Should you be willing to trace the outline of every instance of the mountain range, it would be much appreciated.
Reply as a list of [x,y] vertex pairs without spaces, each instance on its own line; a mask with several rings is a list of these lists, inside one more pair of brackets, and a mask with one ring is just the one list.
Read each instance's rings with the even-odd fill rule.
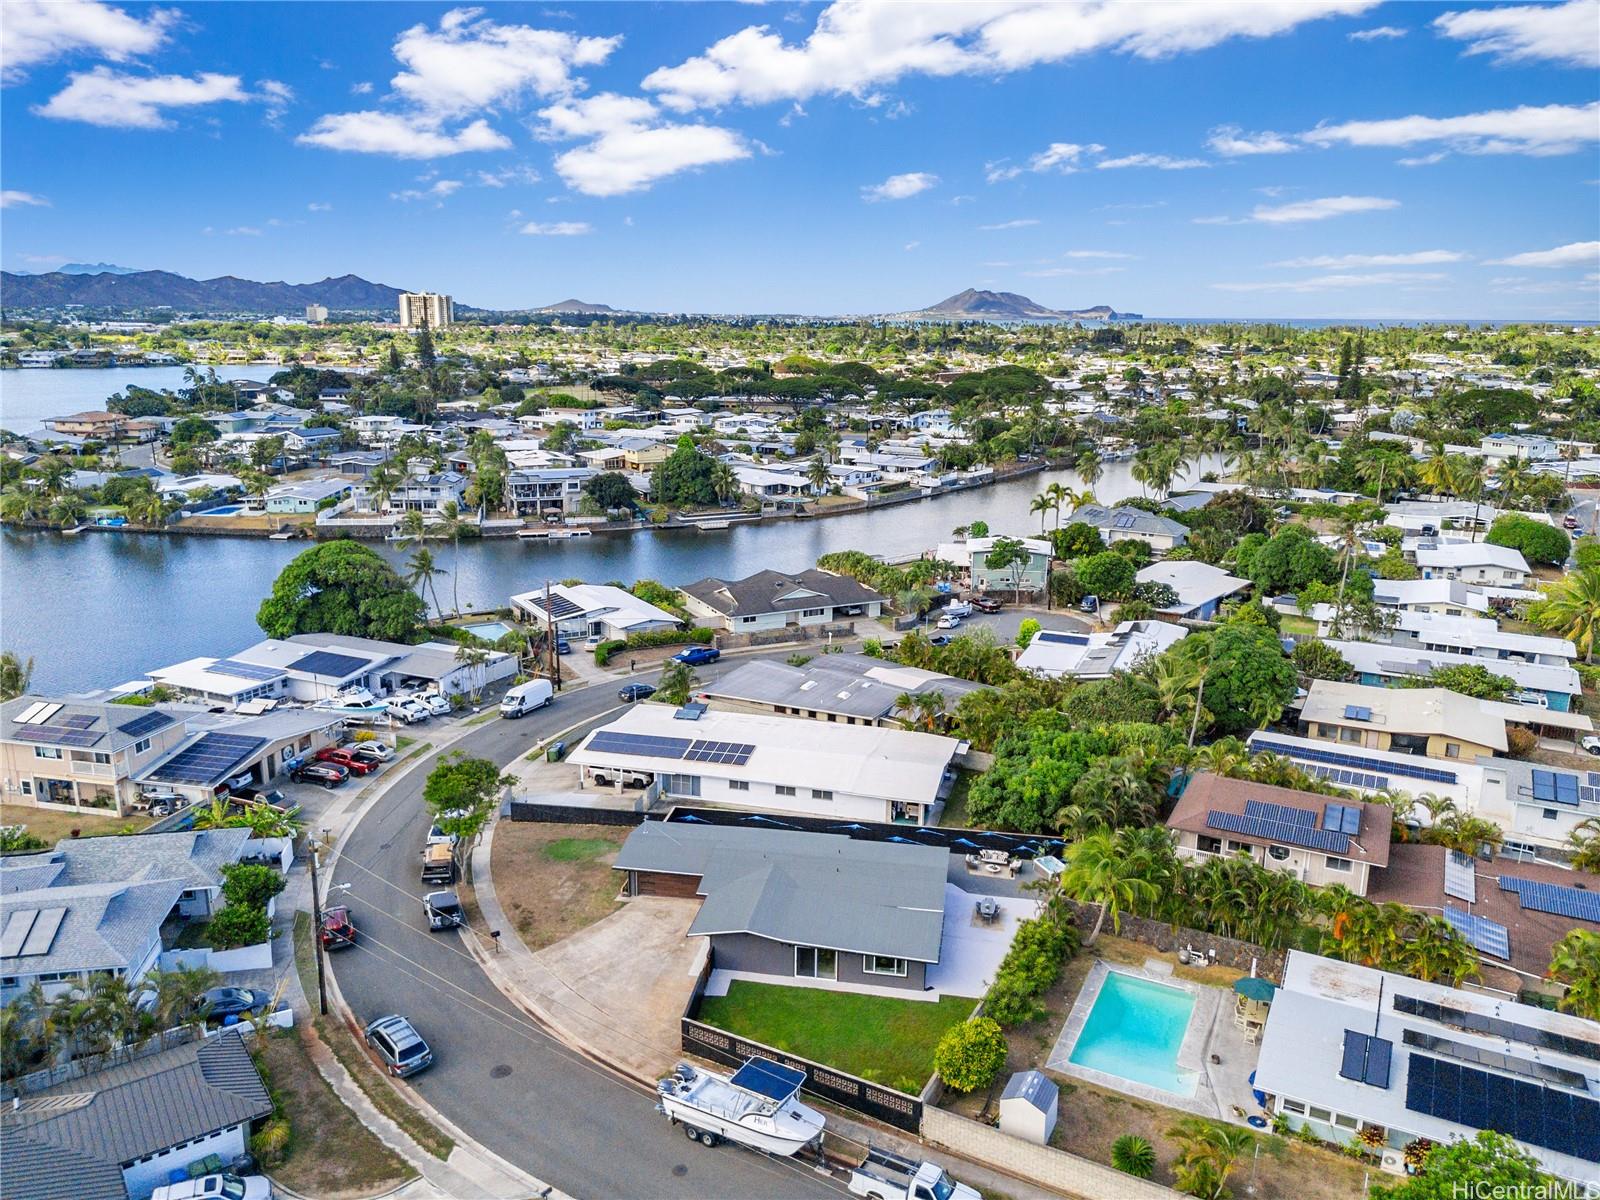
[[1105,305],[1073,310],[1053,310],[1021,294],[968,288],[926,308],[896,315],[913,318],[952,318],[976,320],[1063,320],[1096,319],[1100,320],[1139,319],[1139,314],[1118,312]]
[[601,303],[593,303],[570,298],[532,310],[539,313],[560,314],[564,313],[581,314],[607,314],[620,312],[611,306]]
[[81,274],[60,270],[34,276],[0,271],[0,304],[9,309],[54,308],[75,304],[98,309],[143,310],[167,307],[184,312],[211,313],[302,314],[308,304],[321,304],[336,312],[395,312],[400,289],[347,274],[308,284],[266,283],[226,276],[200,281],[165,271],[121,271],[115,268],[95,274]]

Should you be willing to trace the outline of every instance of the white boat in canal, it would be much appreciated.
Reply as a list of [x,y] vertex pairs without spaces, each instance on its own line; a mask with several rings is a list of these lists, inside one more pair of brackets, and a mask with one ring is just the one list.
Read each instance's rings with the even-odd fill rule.
[[723,1139],[779,1156],[790,1156],[820,1138],[826,1120],[822,1114],[797,1100],[805,1074],[765,1058],[751,1057],[730,1077],[682,1063],[658,1083],[658,1110],[685,1127],[686,1136],[710,1146]]
[[371,693],[367,688],[357,686],[344,689],[331,696],[315,701],[312,705],[314,709],[356,717],[377,717],[387,714],[387,705]]

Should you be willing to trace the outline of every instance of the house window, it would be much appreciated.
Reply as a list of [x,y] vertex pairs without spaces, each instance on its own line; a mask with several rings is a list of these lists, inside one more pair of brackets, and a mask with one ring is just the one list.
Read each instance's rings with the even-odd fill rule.
[[743,616],[738,619],[741,624],[754,624],[758,618],[755,616]]
[[1308,1114],[1312,1120],[1318,1121],[1327,1124],[1332,1124],[1332,1111],[1312,1105],[1308,1110]]
[[1340,728],[1339,733],[1340,741],[1348,743],[1359,743],[1363,737],[1362,730],[1353,728]]
[[1281,1099],[1280,1107],[1282,1111],[1302,1115],[1306,1114],[1306,1106],[1303,1102],[1286,1097]]
[[1212,836],[1201,834],[1196,837],[1197,848],[1202,852],[1214,854],[1222,853],[1222,843],[1220,839]]
[[806,617],[814,617],[821,616],[825,613],[825,609],[821,608],[804,609],[801,616]]
[[134,755],[140,755],[148,751],[151,745],[151,739],[145,738],[136,742],[133,748]]
[[1339,872],[1349,872],[1352,867],[1352,861],[1346,858],[1331,856],[1325,856],[1325,865],[1328,870]]
[[298,744],[298,750],[303,752],[311,747],[312,739],[309,735],[305,737],[301,738]]
[[699,797],[701,793],[700,788],[701,780],[700,776],[664,774],[660,776],[663,791],[670,794],[693,797]]
[[1359,1129],[1359,1122],[1357,1118],[1341,1113],[1334,1113],[1334,1125],[1354,1131]]
[[811,789],[811,799],[832,801],[834,797],[832,790],[816,789]]
[[1270,845],[1267,852],[1269,857],[1275,861],[1283,861],[1288,859],[1290,855],[1289,849],[1285,847],[1277,845]]
[[792,797],[796,795],[796,788],[792,786],[782,785],[775,785],[775,793],[780,796]]
[[1557,820],[1559,815],[1557,810],[1547,808],[1542,810],[1541,814],[1543,819],[1551,821]]
[[872,955],[863,955],[863,969],[866,974],[871,974],[903,977],[907,976],[907,961],[902,958]]
[[795,964],[794,973],[796,977],[834,980],[837,976],[837,954],[835,950],[828,948],[797,946],[795,950]]
[[728,780],[728,786],[729,790],[747,792],[749,791],[749,782],[744,780]]
[[20,791],[22,795],[31,796],[33,793],[32,781],[28,779],[24,779],[20,781]]
[[34,749],[35,758],[42,759],[60,760],[63,756],[60,748],[50,747],[36,746]]

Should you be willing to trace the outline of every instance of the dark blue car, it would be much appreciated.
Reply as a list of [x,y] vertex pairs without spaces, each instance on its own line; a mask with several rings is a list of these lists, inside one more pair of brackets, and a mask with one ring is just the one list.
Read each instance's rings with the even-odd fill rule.
[[714,647],[704,646],[693,646],[673,656],[673,660],[688,665],[700,665],[716,661],[720,656],[720,650]]

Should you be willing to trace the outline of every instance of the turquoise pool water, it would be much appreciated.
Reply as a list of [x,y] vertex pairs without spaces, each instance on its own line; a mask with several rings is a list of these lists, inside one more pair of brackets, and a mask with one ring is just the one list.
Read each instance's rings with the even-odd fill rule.
[[508,633],[512,632],[512,627],[502,621],[493,621],[467,625],[460,627],[478,637],[491,642],[496,641]]
[[1110,970],[1075,1045],[1069,1062],[1184,1096],[1192,1096],[1197,1088],[1195,1074],[1179,1070],[1175,1064],[1194,1006],[1194,997],[1187,991]]

